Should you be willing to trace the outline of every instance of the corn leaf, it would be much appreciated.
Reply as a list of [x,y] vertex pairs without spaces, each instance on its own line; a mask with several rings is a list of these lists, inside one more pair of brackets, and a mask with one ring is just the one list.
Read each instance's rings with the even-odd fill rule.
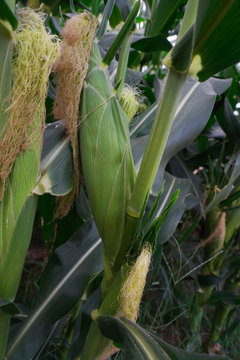
[[101,39],[104,34],[106,30],[108,21],[112,13],[114,5],[116,0],[108,0],[103,13],[102,20],[96,35],[99,40]]
[[140,7],[140,1],[137,1],[134,6],[127,18],[126,21],[119,32],[103,59],[103,64],[107,65],[109,66],[113,58],[117,51],[121,46],[127,36],[132,29],[135,20]]
[[7,300],[3,299],[0,298],[0,306],[1,310],[12,316],[18,315],[22,312],[21,311],[18,306],[14,303]]
[[193,53],[193,59],[190,71],[194,76],[198,76],[201,81],[203,81],[220,71],[234,64],[240,60],[240,51],[239,42],[240,30],[239,26],[240,18],[240,8],[238,0],[207,0],[198,2],[198,7],[195,28],[194,48]]
[[149,34],[149,35],[153,35],[159,33],[163,28],[169,19],[181,4],[185,4],[183,0],[161,0],[157,2],[156,3],[156,7],[152,10],[151,15],[152,13],[151,26]]
[[[201,83],[193,80],[189,78],[185,83],[179,103],[176,112],[174,121],[157,175],[158,180],[158,184],[161,184],[165,167],[172,156],[192,142],[192,140],[198,136],[206,124],[212,111],[217,94],[222,94],[231,84],[231,79],[223,80],[211,78],[207,82]],[[139,167],[140,162],[157,109],[157,104],[153,105],[138,117],[134,123],[130,131],[132,137],[131,142],[134,161],[137,168]]]
[[66,134],[66,130],[63,121],[58,121],[46,125],[43,141],[43,147],[40,166],[40,177],[34,190],[33,193],[40,195],[46,193],[50,193],[53,195],[64,195],[71,191],[73,184],[73,166],[71,146],[69,137]]
[[[240,153],[238,153],[236,158],[235,161],[233,169],[229,180],[227,185],[224,186],[221,190],[216,193],[212,200],[207,207],[205,211],[206,213],[210,211],[213,207],[216,207],[219,203],[228,198],[228,197],[235,187],[234,183],[240,176]],[[235,154],[233,157],[234,160],[235,156]]]
[[144,52],[164,51],[169,51],[172,47],[171,43],[167,40],[165,36],[161,34],[160,34],[153,36],[149,36],[143,37],[143,38],[136,41],[132,42],[131,46],[133,49],[138,50]]
[[6,355],[9,360],[27,360],[33,357],[47,337],[49,332],[56,322],[68,313],[79,300],[87,287],[92,276],[103,269],[101,253],[102,251],[101,242],[93,220],[82,227],[63,245],[56,250],[44,272],[41,284],[41,290],[38,296],[38,300],[28,319],[15,328],[10,339],[8,350]]
[[240,147],[240,126],[239,119],[238,117],[234,115],[232,107],[228,98],[229,97],[225,97],[224,100],[221,105],[218,109],[216,113],[216,115],[218,122],[223,130],[226,134],[229,140],[235,144],[239,147]]
[[14,5],[15,5],[15,1],[9,0],[1,0],[0,5],[0,19],[8,21],[11,25],[14,31],[16,29],[18,25],[18,21],[13,11]]
[[98,316],[97,321],[104,336],[111,338],[116,344],[123,345],[125,350],[124,360],[140,360],[138,359],[146,360],[200,360],[229,360],[229,358],[221,356],[212,356],[195,353],[190,353],[168,344],[155,335],[145,330],[135,323],[125,318],[118,319],[110,316]]
[[215,305],[215,306],[223,303],[227,304],[236,305],[240,305],[240,296],[237,292],[225,290],[221,290],[223,291],[217,291],[208,299],[207,303],[211,305]]

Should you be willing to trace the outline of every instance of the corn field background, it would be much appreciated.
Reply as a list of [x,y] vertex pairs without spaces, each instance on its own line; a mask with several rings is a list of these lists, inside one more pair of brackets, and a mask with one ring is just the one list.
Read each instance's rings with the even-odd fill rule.
[[240,0],[0,0],[0,360],[114,360],[230,360],[239,360],[240,348],[240,124],[239,118],[240,100]]

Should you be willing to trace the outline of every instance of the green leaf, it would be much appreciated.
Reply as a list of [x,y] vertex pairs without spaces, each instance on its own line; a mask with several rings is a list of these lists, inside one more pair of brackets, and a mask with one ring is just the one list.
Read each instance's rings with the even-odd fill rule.
[[149,33],[149,35],[153,35],[161,32],[161,31],[169,19],[177,9],[183,2],[182,0],[162,0],[158,2],[155,3],[157,4],[156,8],[152,9],[151,14],[152,18],[151,19],[151,27]]
[[216,194],[212,200],[207,207],[205,211],[207,213],[213,208],[217,206],[219,203],[228,198],[228,197],[233,190],[235,186],[234,185],[235,181],[239,178],[240,174],[240,153],[238,153],[236,159],[234,153],[233,158],[235,158],[235,162],[234,165],[230,178],[227,184],[218,192]]
[[1,0],[0,5],[0,18],[1,20],[5,20],[9,22],[15,31],[18,25],[18,21],[13,11],[12,1],[6,0]]
[[[155,216],[158,216],[158,214],[163,212],[176,190],[179,189],[180,191],[177,199],[168,213],[160,229],[157,237],[157,241],[155,250],[152,256],[151,267],[147,279],[147,287],[150,287],[156,276],[161,265],[159,254],[161,254],[161,250],[163,245],[173,234],[176,229],[181,218],[185,210],[186,206],[186,200],[190,189],[191,183],[189,179],[180,179],[173,176],[165,172],[164,177],[164,189],[159,202],[160,206]],[[156,193],[160,186],[160,183],[158,183],[158,175],[153,188],[153,192]],[[150,196],[147,208],[150,207],[153,201],[153,196]]]
[[102,16],[102,20],[96,35],[99,40],[101,39],[104,34],[106,30],[108,21],[112,13],[114,5],[116,0],[108,0],[106,5]]
[[164,51],[169,51],[172,47],[171,43],[167,40],[165,36],[161,34],[157,35],[144,37],[136,41],[132,42],[131,47],[136,50],[138,50],[144,52]]
[[[172,156],[191,143],[201,132],[207,123],[213,108],[217,94],[222,94],[229,86],[232,80],[209,79],[206,83],[201,83],[188,78],[184,86],[180,100],[176,110],[174,122],[166,146],[160,166],[157,174],[158,182],[161,186],[165,167]],[[157,109],[158,104],[154,104],[142,114],[137,117],[130,129],[132,151],[135,165],[138,169],[148,137]]]
[[240,8],[238,0],[207,0],[198,2],[198,7],[195,28],[195,34],[193,56],[193,60],[190,69],[190,73],[194,76],[198,76],[201,81],[203,81],[220,71],[236,63],[240,60],[240,51],[239,42],[240,30],[239,26],[240,18]]
[[130,12],[132,7],[131,4],[131,3],[134,4],[134,2],[129,0],[116,0],[116,4],[118,7],[120,9],[123,21],[125,22]]
[[110,316],[98,316],[97,321],[104,336],[111,338],[116,343],[124,344],[125,353],[124,358],[126,360],[140,360],[138,359],[147,360],[200,360],[229,360],[229,358],[221,356],[212,356],[195,353],[190,353],[177,348],[168,344],[152,333],[148,332],[135,323],[125,318],[118,319]]
[[[160,199],[161,206],[158,212],[163,211],[160,209],[165,209],[166,204],[168,204],[173,195],[179,188],[179,193],[177,198],[175,202],[169,212],[158,234],[158,238],[161,244],[165,243],[173,234],[181,218],[186,206],[186,199],[190,189],[191,183],[189,179],[180,179],[169,174],[165,171],[164,177],[165,187],[162,195]],[[155,192],[157,188],[157,183],[158,177],[156,177],[155,183],[153,187],[153,192]]]
[[217,119],[221,127],[228,137],[228,139],[239,147],[240,147],[240,126],[239,119],[234,115],[232,107],[228,98],[226,97],[225,96],[224,100],[219,108],[217,109],[216,114]]
[[1,310],[12,316],[13,316],[17,315],[21,313],[21,311],[16,304],[7,300],[0,298],[0,306]]
[[112,14],[111,15],[109,19],[109,23],[112,28],[115,28],[121,23],[122,19],[121,13],[117,5],[115,4],[113,8]]
[[225,303],[233,305],[239,305],[240,303],[240,296],[237,292],[224,290],[222,291],[217,291],[208,299],[207,303],[215,306],[220,304],[224,302]]
[[66,130],[63,121],[57,121],[47,125],[44,134],[42,156],[41,154],[40,172],[40,176],[33,193],[40,195],[46,193],[50,193],[53,195],[64,195],[71,191],[73,184],[73,170],[72,153],[69,136],[66,135]]
[[135,20],[140,7],[140,1],[137,1],[127,18],[125,23],[124,24],[113,42],[111,46],[105,55],[102,62],[106,65],[109,66],[113,58],[117,51],[121,46],[128,34],[131,30]]
[[16,327],[12,335],[6,356],[10,360],[27,360],[33,357],[47,336],[53,325],[60,319],[67,314],[80,299],[89,283],[91,277],[103,269],[101,253],[102,252],[101,241],[93,221],[91,221],[78,230],[67,243],[57,249],[46,268],[43,276],[36,306],[31,313],[28,319]]

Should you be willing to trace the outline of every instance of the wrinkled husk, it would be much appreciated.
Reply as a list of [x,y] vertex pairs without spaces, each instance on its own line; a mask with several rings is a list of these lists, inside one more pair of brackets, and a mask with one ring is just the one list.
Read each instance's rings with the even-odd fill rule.
[[88,74],[85,80],[82,94],[80,114],[81,114],[80,139],[81,158],[85,182],[94,218],[104,245],[104,251],[107,258],[110,263],[114,261],[122,241],[125,223],[125,212],[127,203],[130,198],[135,179],[135,171],[131,151],[127,116],[121,107],[111,84],[108,73],[101,68],[101,59],[99,49],[95,42],[90,61]]

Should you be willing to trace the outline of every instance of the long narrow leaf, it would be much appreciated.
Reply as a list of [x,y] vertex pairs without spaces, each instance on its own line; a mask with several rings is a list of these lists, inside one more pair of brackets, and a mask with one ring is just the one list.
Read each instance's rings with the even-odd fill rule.
[[101,241],[93,221],[91,221],[79,229],[66,244],[57,249],[45,271],[37,304],[26,321],[20,324],[15,330],[10,341],[9,347],[6,355],[9,360],[27,360],[35,354],[47,336],[49,331],[56,321],[60,319],[69,312],[82,296],[90,280],[91,276],[102,270]]
[[40,176],[33,192],[36,194],[41,195],[47,192],[53,195],[65,195],[72,189],[73,183],[73,162],[69,136],[66,135],[66,130],[63,121],[58,121],[46,125],[43,141],[43,147],[40,166]]
[[221,356],[212,356],[195,353],[189,353],[166,343],[158,337],[145,330],[135,323],[125,318],[118,319],[110,316],[99,316],[97,320],[104,335],[112,339],[117,343],[124,344],[125,353],[124,358],[126,360],[182,360],[229,360],[229,358]]
[[127,35],[131,30],[138,12],[140,5],[140,1],[137,1],[135,5],[129,15],[126,21],[121,29],[118,34],[107,53],[106,54],[103,59],[103,64],[108,65],[110,65],[111,62],[118,49],[120,48]]

